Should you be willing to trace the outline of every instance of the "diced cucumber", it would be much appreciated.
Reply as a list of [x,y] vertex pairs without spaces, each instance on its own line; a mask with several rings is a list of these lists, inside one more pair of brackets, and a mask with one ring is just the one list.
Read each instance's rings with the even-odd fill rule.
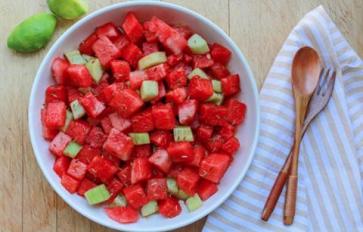
[[68,61],[72,64],[86,64],[86,59],[82,56],[78,50],[73,50],[75,51],[70,51],[65,53],[65,55]]
[[198,194],[193,195],[195,196],[190,197],[186,200],[186,204],[188,209],[190,212],[194,211],[202,206],[202,201],[199,196]]
[[138,68],[141,70],[143,70],[156,65],[163,63],[167,61],[167,58],[165,52],[154,52],[152,53],[147,55],[142,58],[138,61]]
[[192,77],[197,75],[202,78],[206,79],[210,79],[209,78],[205,72],[201,69],[200,68],[196,68],[194,69],[193,69],[191,73],[188,75],[188,79],[192,79]]
[[224,95],[222,93],[218,93],[214,92],[212,96],[207,99],[207,102],[209,102],[213,103],[217,105],[221,105],[222,104],[224,99]]
[[98,83],[102,77],[103,73],[103,70],[100,62],[99,59],[95,58],[90,60],[86,63],[86,67],[91,75],[93,79],[96,83]]
[[141,213],[143,217],[146,217],[151,215],[157,212],[158,210],[158,205],[156,201],[154,200],[151,201],[144,205],[141,209]]
[[85,192],[85,196],[87,200],[90,205],[93,205],[104,202],[104,201],[108,200],[111,195],[104,184],[101,184]]
[[82,54],[83,57],[86,61],[87,62],[93,59],[95,59],[95,57],[84,54]]
[[148,133],[129,133],[129,135],[132,139],[134,144],[137,145],[139,145],[150,144],[150,140],[149,135]]
[[181,126],[173,129],[174,139],[176,142],[185,141],[194,141],[194,139],[192,131],[190,127],[186,126]]
[[85,110],[81,104],[80,104],[78,100],[74,100],[74,101],[70,103],[70,105],[73,116],[74,119],[78,119],[82,117],[86,114]]
[[222,93],[222,90],[221,81],[216,80],[212,80],[212,82],[213,90],[218,93]]
[[156,81],[148,80],[144,80],[142,83],[140,91],[140,94],[143,101],[149,101],[153,99],[158,96],[158,82]]
[[73,119],[73,115],[71,111],[67,110],[66,113],[66,118],[64,126],[61,128],[61,131],[65,132],[67,129],[70,123]]
[[190,197],[190,196],[183,191],[184,190],[179,189],[177,193],[175,195],[178,199],[185,200]]
[[169,192],[173,194],[177,194],[179,189],[178,188],[177,184],[175,179],[171,178],[167,178],[167,184],[168,192]]
[[126,206],[127,204],[126,198],[124,196],[119,194],[119,195],[116,196],[116,197],[110,205],[107,206],[109,207],[115,207],[122,206]]
[[209,50],[208,44],[200,35],[196,34],[193,34],[188,40],[188,46],[192,52],[192,53],[197,54],[204,54],[210,51]]
[[63,152],[64,155],[72,158],[75,158],[79,152],[82,148],[82,146],[77,143],[73,141],[71,141],[66,147]]

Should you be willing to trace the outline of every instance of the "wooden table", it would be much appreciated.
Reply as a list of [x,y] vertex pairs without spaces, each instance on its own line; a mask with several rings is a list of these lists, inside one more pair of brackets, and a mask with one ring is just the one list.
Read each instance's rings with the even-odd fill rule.
[[[15,24],[36,12],[47,11],[46,0],[33,0],[29,1],[19,0],[0,0],[0,119],[0,232],[36,231],[40,232],[44,231],[51,232],[55,231],[92,232],[111,231],[88,220],[74,211],[61,200],[52,190],[39,169],[34,158],[28,134],[27,115],[27,107],[32,83],[37,69],[42,59],[53,42],[70,26],[72,22],[63,22],[58,25],[57,31],[51,43],[44,49],[37,53],[26,55],[17,54],[6,48],[6,37]],[[217,24],[231,36],[238,45],[249,61],[259,86],[260,87],[271,64],[280,47],[293,27],[305,13],[322,3],[332,18],[357,52],[363,56],[363,0],[357,0],[222,0],[173,0],[170,1],[192,9],[207,17]],[[119,1],[115,0],[89,0],[89,4],[92,11]],[[204,223],[204,219],[193,224],[177,231],[200,231]]]

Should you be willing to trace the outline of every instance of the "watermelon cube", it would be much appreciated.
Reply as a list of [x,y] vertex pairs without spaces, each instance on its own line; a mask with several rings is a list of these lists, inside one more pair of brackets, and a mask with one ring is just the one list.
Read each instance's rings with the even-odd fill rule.
[[133,132],[148,132],[154,130],[154,124],[151,110],[147,110],[133,116],[131,119],[132,124],[132,128]]
[[138,70],[130,73],[130,88],[135,90],[140,88],[142,84],[143,81],[148,79],[147,74],[144,72],[146,71]]
[[92,56],[94,55],[94,52],[92,48],[93,44],[98,40],[98,35],[97,37],[96,33],[93,33],[90,35],[84,40],[80,43],[79,47],[79,51],[83,54],[89,55]]
[[85,142],[91,146],[91,147],[96,148],[101,148],[103,144],[107,137],[106,136],[101,128],[97,126],[94,126],[90,131],[87,136]]
[[152,132],[150,136],[150,140],[154,145],[159,147],[164,148],[168,147],[169,144],[172,139],[172,134],[168,131],[158,130],[156,130]]
[[62,132],[59,132],[56,136],[51,142],[49,146],[49,150],[55,155],[58,156],[62,156],[64,150],[68,144],[72,140],[71,137]]
[[213,88],[211,80],[200,78],[198,76],[194,76],[191,80],[189,84],[189,93],[190,97],[195,99],[199,101],[204,101],[208,99],[209,97],[213,95]]
[[203,179],[198,183],[197,190],[197,192],[201,199],[204,201],[208,199],[210,197],[219,190],[216,184],[207,180]]
[[144,55],[145,56],[152,53],[159,51],[158,43],[154,42],[145,42],[142,44],[142,48]]
[[173,55],[169,55],[167,58],[167,64],[172,67],[176,66],[178,64],[183,61],[183,54],[176,55],[172,54]]
[[228,102],[227,106],[228,112],[227,117],[227,121],[231,123],[233,125],[238,125],[243,123],[244,122],[247,108],[245,104],[240,102],[236,99],[232,99]]
[[93,81],[93,79],[91,75],[85,65],[81,64],[70,64],[70,65],[67,69],[67,73],[69,77],[70,82],[75,86],[80,87],[89,87],[92,85]]
[[87,168],[88,172],[94,176],[98,178],[103,182],[106,183],[110,180],[111,180],[114,175],[118,172],[118,168],[114,165],[108,160],[100,156],[95,156],[89,164]]
[[158,83],[158,95],[150,102],[153,104],[157,103],[158,101],[162,100],[162,99],[166,94],[165,86],[164,85],[162,81],[161,81],[159,82]]
[[169,72],[169,68],[167,64],[165,63],[161,63],[163,64],[156,65],[145,70],[145,72],[149,80],[152,80],[159,81],[165,78]]
[[158,202],[159,212],[162,216],[169,218],[171,218],[175,217],[181,213],[181,207],[179,203],[175,198],[171,197],[167,197],[167,198]]
[[54,138],[58,133],[59,132],[58,129],[48,128],[43,125],[42,128],[42,135],[45,140],[50,141],[54,139]]
[[142,157],[140,158],[136,158],[131,164],[131,184],[135,184],[142,181],[149,179],[151,176],[151,167],[149,162],[147,158],[146,157]]
[[103,67],[108,68],[112,60],[117,59],[120,55],[119,49],[113,43],[109,38],[105,36],[101,36],[98,40],[93,43],[92,48],[100,62]]
[[219,134],[215,135],[207,141],[206,140],[205,144],[207,148],[210,152],[216,152],[220,151],[225,141],[224,140]]
[[72,161],[71,161],[68,169],[67,172],[68,175],[78,180],[82,180],[85,176],[87,171],[87,164],[86,164],[82,162],[78,159],[72,159]]
[[153,153],[151,157],[149,157],[149,162],[159,169],[165,173],[167,173],[170,169],[172,164],[172,160],[171,160],[167,151],[163,149],[158,149]]
[[193,55],[193,66],[194,68],[198,68],[203,69],[211,67],[214,63],[214,62],[211,58],[209,54],[205,54],[207,55]]
[[129,223],[133,223],[139,220],[139,212],[132,207],[128,206],[118,206],[116,207],[105,208],[105,211],[108,216],[109,217],[113,220],[120,223],[124,224]]
[[193,159],[194,154],[193,151],[193,147],[191,143],[189,142],[171,142],[168,147],[167,150],[170,157],[173,162],[181,162],[188,163],[192,161]]
[[123,24],[122,22],[122,27],[124,31],[130,40],[135,43],[139,42],[142,39],[143,35],[143,27],[136,17],[134,13],[130,12],[129,12],[124,19]]
[[107,182],[107,188],[111,196],[108,201],[108,202],[112,202],[116,196],[120,193],[123,187],[123,185],[117,178],[113,178],[108,184]]
[[196,132],[197,136],[197,137],[201,142],[205,142],[212,137],[213,131],[213,127],[203,124],[199,126]]
[[105,109],[106,108],[103,102],[99,101],[91,92],[88,92],[84,97],[80,99],[80,102],[84,108],[88,116],[95,118],[99,116]]
[[238,74],[234,74],[222,79],[221,78],[222,88],[223,94],[226,96],[231,96],[236,94],[240,92],[240,79]]
[[66,174],[64,174],[61,179],[61,183],[66,190],[72,194],[76,192],[80,184],[80,181]]
[[130,117],[131,115],[135,113],[142,107],[144,103],[140,97],[134,90],[129,89],[126,89],[118,91],[115,92],[113,97],[109,104],[112,107],[123,117],[126,118]]
[[52,76],[57,84],[63,85],[67,83],[68,75],[67,70],[70,64],[69,63],[66,59],[59,57],[57,57],[53,60],[51,68]]
[[138,46],[137,46],[133,43],[128,43],[127,45],[120,50],[120,56],[126,61],[133,67],[136,68],[139,60],[143,55],[142,51],[140,50]]
[[202,178],[206,179],[214,183],[219,183],[219,182],[223,176],[228,167],[230,163],[231,159],[228,155],[221,153],[212,153],[204,158],[201,163],[200,165],[199,174]]
[[109,38],[112,41],[116,39],[120,36],[120,32],[119,31],[113,22],[109,22],[96,28],[95,32],[98,38],[105,36]]
[[214,61],[218,62],[224,65],[225,65],[229,62],[231,55],[231,51],[227,49],[227,48],[217,43],[214,43],[211,47],[211,55]]
[[184,101],[182,104],[181,103],[178,107],[178,116],[180,124],[185,125],[189,125],[193,122],[197,112],[198,107],[198,103],[196,100],[192,99]]
[[169,91],[166,95],[166,100],[169,102],[175,103],[177,105],[182,103],[187,97],[187,89],[183,87]]
[[126,35],[122,35],[124,34],[121,35],[117,38],[114,40],[113,41],[114,45],[116,46],[119,51],[122,51],[123,48],[127,46],[130,42]]
[[129,79],[130,73],[130,66],[126,61],[118,60],[114,60],[110,63],[113,76],[117,82],[130,80]]
[[165,130],[170,130],[174,128],[176,123],[172,107],[170,104],[167,104],[163,105],[156,105],[152,107],[152,115],[154,123],[155,128]]
[[110,132],[106,141],[103,146],[104,149],[114,155],[120,159],[125,161],[129,159],[134,145],[131,138],[127,136],[123,133],[118,130],[113,128]]
[[232,137],[234,136],[235,132],[235,127],[232,125],[228,123],[226,123],[219,129],[218,134],[224,139],[222,140],[227,140]]
[[177,177],[177,184],[179,188],[189,195],[194,195],[196,191],[197,184],[200,178],[197,172],[190,168],[184,168]]
[[131,183],[131,167],[132,166],[128,165],[122,168],[121,169],[117,174],[117,176],[121,182],[124,186],[129,186]]
[[96,187],[96,183],[95,183],[89,179],[88,178],[84,178],[81,182],[77,192],[77,194],[83,197],[84,197],[85,192],[86,192],[91,189],[95,187]]
[[136,157],[149,157],[151,154],[151,148],[150,144],[143,144],[145,145],[140,145],[134,146],[133,152],[133,156]]
[[236,153],[240,146],[239,140],[235,137],[232,137],[230,138],[223,144],[222,149],[225,153],[232,155]]
[[148,200],[144,191],[140,184],[134,184],[136,185],[131,185],[129,186],[124,188],[123,191],[125,197],[129,205],[136,209],[138,209],[140,208],[148,202]]
[[185,87],[187,84],[187,77],[185,71],[186,70],[182,67],[178,67],[180,68],[177,68],[168,73],[167,77],[166,75],[166,80],[169,88],[171,89],[175,89],[181,87]]
[[51,102],[57,102],[61,101],[66,103],[67,101],[67,95],[65,87],[62,85],[51,85],[53,86],[49,86],[46,90],[46,95],[45,100],[46,104],[50,103]]
[[222,106],[219,106],[209,103],[205,104],[202,104],[200,108],[200,112],[199,117],[200,115],[200,121],[204,122],[206,124],[213,126],[223,126],[225,123],[225,121],[229,112],[226,107]]
[[84,145],[77,155],[77,159],[86,164],[89,164],[93,159],[95,157],[101,154],[101,152],[100,148],[95,148],[91,146],[87,145]]
[[111,121],[109,117],[106,117],[102,119],[100,123],[101,123],[101,126],[103,130],[106,134],[109,134],[111,130],[113,127]]
[[63,127],[65,123],[66,117],[66,106],[64,102],[50,102],[46,107],[44,121],[44,125],[49,128],[53,128],[54,129]]
[[86,122],[82,120],[73,120],[75,121],[71,121],[66,131],[66,135],[67,134],[73,138],[76,142],[80,144],[84,144],[85,141],[90,130],[91,130],[91,126]]
[[224,78],[230,75],[230,73],[228,69],[223,65],[219,63],[214,63],[213,66],[210,67],[211,72],[213,76],[214,77],[220,80],[223,78]]
[[199,145],[198,145],[193,148],[194,155],[193,159],[190,164],[193,166],[199,167],[200,165],[201,160],[205,157],[207,153],[205,148],[203,146]]
[[131,121],[128,119],[122,117],[116,112],[111,114],[107,117],[110,119],[113,129],[114,128],[120,131],[124,131],[131,127]]
[[70,164],[70,158],[65,156],[59,156],[55,161],[53,167],[53,169],[58,176],[61,177],[66,173],[68,168]]
[[168,195],[167,190],[167,186],[166,179],[164,178],[154,178],[148,180],[146,189],[148,199],[153,200],[161,200],[167,198]]

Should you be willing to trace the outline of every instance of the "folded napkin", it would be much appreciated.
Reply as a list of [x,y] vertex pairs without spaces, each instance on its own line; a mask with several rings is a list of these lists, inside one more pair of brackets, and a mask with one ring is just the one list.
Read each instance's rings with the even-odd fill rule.
[[[246,176],[239,186],[227,201],[209,216],[203,231],[355,231],[363,231],[363,197],[362,193],[363,161],[363,62],[352,49],[322,7],[318,7],[306,15],[292,31],[275,60],[261,91],[260,105],[261,109],[261,132],[254,160]],[[304,137],[300,152],[299,169],[298,200],[295,220],[292,226],[283,225],[283,217],[284,191],[278,202],[275,211],[268,222],[260,221],[260,214],[273,183],[289,152],[293,142],[294,124],[294,103],[291,88],[291,65],[295,53],[301,46],[311,46],[317,50],[325,67],[332,67],[338,72],[333,95],[327,107],[313,122]]]

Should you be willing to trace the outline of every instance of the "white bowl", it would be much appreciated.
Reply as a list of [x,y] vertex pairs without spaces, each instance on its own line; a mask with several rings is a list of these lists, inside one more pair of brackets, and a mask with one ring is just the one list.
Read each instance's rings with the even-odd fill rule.
[[[257,141],[259,129],[259,118],[258,93],[253,75],[246,60],[237,46],[228,36],[228,35],[211,21],[192,11],[177,5],[156,1],[137,1],[115,4],[98,10],[83,18],[66,31],[53,45],[39,67],[31,92],[28,118],[31,141],[37,161],[45,177],[53,188],[63,199],[70,206],[81,214],[95,222],[113,229],[131,231],[162,231],[175,229],[190,224],[207,215],[223,203],[239,184],[245,175],[253,157]],[[169,23],[176,23],[188,25],[196,32],[200,34],[210,42],[218,42],[229,48],[232,52],[232,58],[229,64],[229,69],[234,73],[238,73],[241,78],[242,94],[238,97],[247,104],[248,108],[245,124],[238,129],[238,137],[241,142],[241,148],[219,185],[219,191],[203,203],[202,207],[190,214],[182,203],[183,211],[179,216],[171,219],[166,219],[159,215],[154,215],[150,217],[140,219],[137,223],[129,224],[120,224],[107,217],[102,208],[89,206],[85,200],[76,194],[72,195],[63,188],[58,177],[52,169],[54,158],[48,150],[48,143],[43,139],[40,118],[40,112],[44,99],[44,94],[47,87],[53,83],[50,71],[53,58],[61,55],[66,51],[76,48],[81,41],[94,30],[96,26],[113,20],[118,26],[127,11],[133,11],[143,21],[155,15]]]

